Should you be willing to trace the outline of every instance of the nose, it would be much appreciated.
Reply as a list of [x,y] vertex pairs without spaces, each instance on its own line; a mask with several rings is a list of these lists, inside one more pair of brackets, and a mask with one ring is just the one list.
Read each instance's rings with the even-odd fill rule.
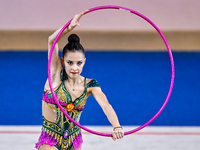
[[72,67],[72,70],[76,71],[78,68],[78,67],[75,63]]

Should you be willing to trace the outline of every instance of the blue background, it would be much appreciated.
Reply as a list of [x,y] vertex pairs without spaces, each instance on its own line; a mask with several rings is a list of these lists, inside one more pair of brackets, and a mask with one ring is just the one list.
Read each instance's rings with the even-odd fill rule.
[[[142,125],[152,118],[159,110],[166,98],[169,89],[171,77],[171,66],[169,56],[167,52],[86,52],[86,63],[82,75],[88,78],[93,78],[97,79],[101,86],[103,91],[116,112],[122,125]],[[0,109],[0,125],[42,125],[42,117],[41,102],[44,84],[47,78],[47,52],[22,52],[0,52],[0,100],[1,104]],[[173,91],[168,103],[163,111],[150,125],[179,126],[199,126],[200,124],[200,74],[200,52],[173,52],[175,64],[175,81]],[[83,125],[110,125],[97,102],[90,96],[87,101],[86,106],[82,114],[80,123]]]

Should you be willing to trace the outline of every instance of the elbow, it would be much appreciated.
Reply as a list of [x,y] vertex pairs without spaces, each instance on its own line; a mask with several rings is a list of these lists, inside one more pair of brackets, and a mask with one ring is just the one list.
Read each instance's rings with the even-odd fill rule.
[[48,42],[51,46],[53,44],[54,38],[53,40],[52,36],[49,36],[48,38]]

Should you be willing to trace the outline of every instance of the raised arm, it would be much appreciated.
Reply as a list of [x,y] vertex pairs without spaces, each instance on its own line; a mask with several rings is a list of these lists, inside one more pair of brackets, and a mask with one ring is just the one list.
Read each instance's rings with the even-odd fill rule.
[[[87,12],[87,10],[79,14],[75,15],[69,26],[63,31],[58,40],[54,48],[51,60],[51,76],[52,84],[53,88],[57,87],[60,82],[60,73],[62,69],[62,64],[59,55],[59,50],[58,43],[61,38],[76,27],[76,26],[80,26],[79,23],[79,21],[83,14]],[[53,34],[48,37],[48,56],[49,58],[50,51],[54,41],[56,37],[62,28],[60,28],[53,33]],[[48,79],[45,85],[45,89],[49,89],[49,86]]]
[[103,110],[103,111],[107,117],[110,123],[112,124],[113,128],[112,136],[113,140],[119,139],[123,138],[124,134],[123,130],[122,129],[122,128],[119,123],[118,118],[114,110],[110,104],[109,103],[105,95],[102,91],[100,87],[95,87],[91,88],[91,93],[97,101]]

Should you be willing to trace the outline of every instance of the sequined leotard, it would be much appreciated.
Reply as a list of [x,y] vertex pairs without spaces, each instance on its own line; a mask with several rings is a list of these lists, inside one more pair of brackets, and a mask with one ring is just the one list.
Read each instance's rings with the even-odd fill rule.
[[[43,115],[43,123],[42,132],[39,138],[38,143],[36,143],[36,148],[41,145],[44,144],[52,145],[56,146],[59,150],[71,150],[72,147],[77,148],[81,145],[82,142],[81,129],[73,123],[64,115],[60,109],[56,104],[53,98],[51,93],[45,92],[44,92],[42,100],[48,104],[53,110],[55,112],[56,116],[55,122],[48,121]],[[84,91],[81,96],[76,99],[72,102],[71,96],[70,95],[65,86],[64,81],[67,79],[66,76],[62,76],[62,72],[61,75],[61,79],[62,81],[58,88],[54,91],[61,105],[71,118],[78,122],[79,122],[79,118],[85,105],[87,97],[87,88],[94,87],[98,87],[100,86],[97,81],[93,79],[88,83],[86,83],[86,77],[85,80],[85,87]]]

